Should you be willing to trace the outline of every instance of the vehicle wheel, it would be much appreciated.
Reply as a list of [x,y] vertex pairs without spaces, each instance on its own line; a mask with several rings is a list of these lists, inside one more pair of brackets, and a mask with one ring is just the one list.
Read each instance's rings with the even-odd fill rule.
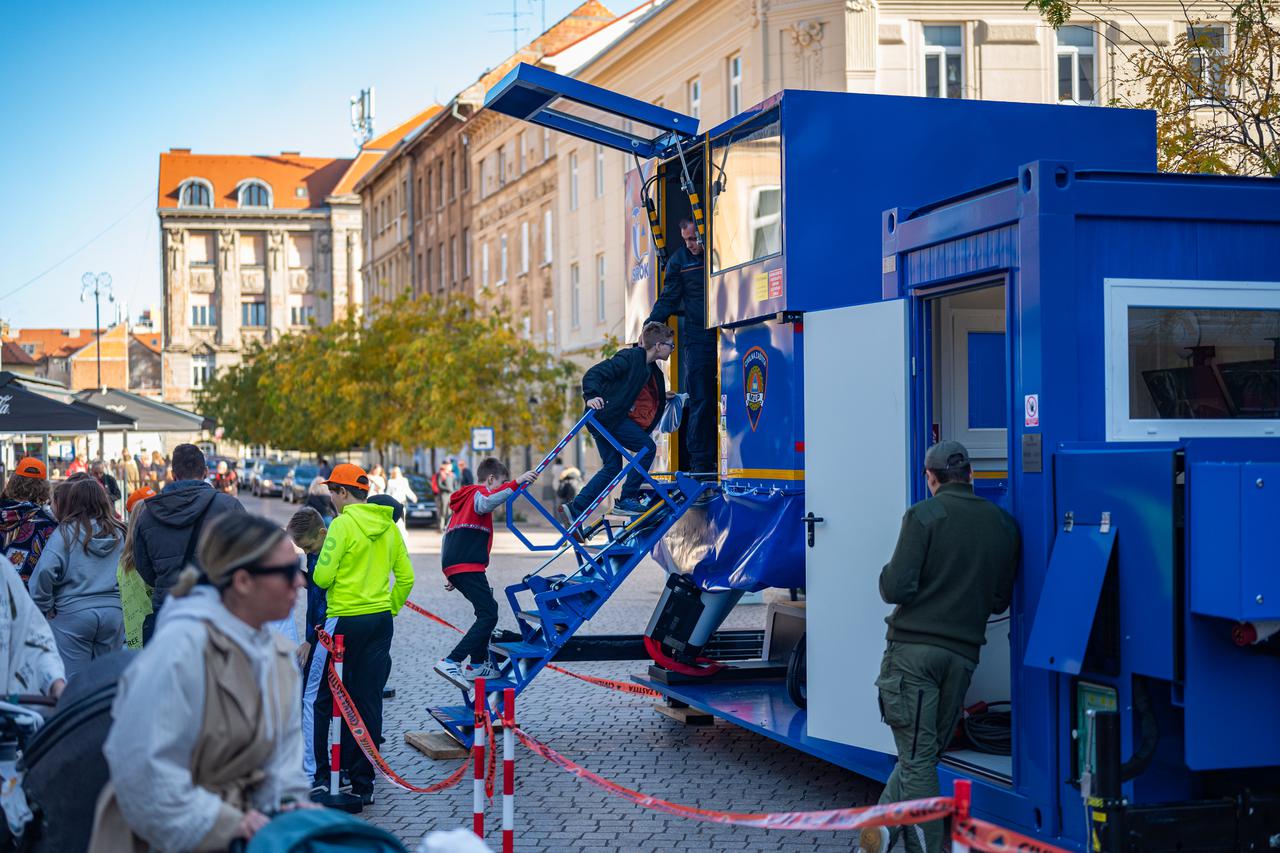
[[796,646],[792,651],[788,663],[786,677],[786,684],[788,695],[795,705],[802,709],[807,707],[806,641],[806,636],[802,636]]

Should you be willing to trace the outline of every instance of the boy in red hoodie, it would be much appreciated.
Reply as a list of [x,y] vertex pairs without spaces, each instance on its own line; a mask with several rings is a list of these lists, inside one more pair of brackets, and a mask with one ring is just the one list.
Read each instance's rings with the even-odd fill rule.
[[[473,681],[477,678],[496,678],[500,672],[488,662],[488,642],[498,620],[498,607],[485,573],[489,562],[493,535],[492,512],[504,503],[518,487],[532,484],[538,475],[530,470],[512,482],[508,468],[498,459],[489,456],[477,468],[477,484],[463,487],[453,492],[450,501],[451,515],[442,545],[442,568],[447,580],[446,588],[460,591],[475,610],[475,621],[452,652],[435,665],[434,670],[452,682]],[[470,666],[462,666],[469,656],[473,662]]]

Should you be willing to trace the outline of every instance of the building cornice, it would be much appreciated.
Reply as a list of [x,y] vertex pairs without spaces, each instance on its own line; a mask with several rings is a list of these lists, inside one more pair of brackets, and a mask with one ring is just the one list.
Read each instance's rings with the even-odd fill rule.
[[223,209],[201,210],[186,208],[157,208],[158,217],[167,225],[178,226],[191,223],[190,227],[207,227],[215,223],[221,223],[242,225],[250,223],[324,222],[331,216],[331,208],[318,208],[299,210],[245,210]]

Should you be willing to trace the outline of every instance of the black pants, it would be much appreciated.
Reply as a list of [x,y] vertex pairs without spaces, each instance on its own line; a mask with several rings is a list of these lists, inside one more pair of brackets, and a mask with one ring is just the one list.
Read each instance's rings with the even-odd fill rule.
[[[624,464],[621,454],[593,424],[589,424],[588,429],[594,438],[602,461],[602,466],[568,505],[575,517],[585,511],[592,501],[599,496],[622,469]],[[608,429],[616,441],[633,455],[643,452],[643,458],[638,461],[638,467],[647,472],[654,461],[655,443],[648,433],[629,418],[623,418],[620,422]],[[638,497],[644,480],[639,470],[633,468],[628,472],[618,495],[619,499],[634,499]]]
[[467,572],[451,576],[448,581],[460,592],[474,608],[475,621],[448,657],[452,662],[463,663],[469,655],[475,665],[488,661],[488,644],[498,621],[498,606],[484,572]]
[[[332,635],[342,635],[344,640],[344,659],[343,682],[351,696],[373,742],[382,745],[383,703],[382,693],[390,673],[390,648],[393,635],[393,618],[390,612],[373,614],[340,617],[326,621],[326,626],[333,622]],[[314,745],[317,762],[316,780],[327,779],[329,748],[329,725],[332,712],[332,697],[325,680],[317,692],[314,707]],[[358,794],[373,791],[375,770],[357,746],[344,723],[341,740],[341,766],[349,771],[353,792]]]
[[716,448],[718,407],[716,374],[717,370],[717,354],[713,348],[702,345],[693,345],[683,348],[681,353],[684,381],[682,389],[690,394],[687,409],[687,426],[685,434],[685,442],[690,458],[688,464],[680,467],[697,472],[715,472],[717,468]]

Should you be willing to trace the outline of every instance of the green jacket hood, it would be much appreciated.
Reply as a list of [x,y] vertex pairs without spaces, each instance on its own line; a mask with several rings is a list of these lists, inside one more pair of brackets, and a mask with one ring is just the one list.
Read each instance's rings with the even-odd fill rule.
[[343,510],[342,515],[350,518],[364,535],[371,539],[375,539],[394,526],[392,507],[376,504],[353,504]]

